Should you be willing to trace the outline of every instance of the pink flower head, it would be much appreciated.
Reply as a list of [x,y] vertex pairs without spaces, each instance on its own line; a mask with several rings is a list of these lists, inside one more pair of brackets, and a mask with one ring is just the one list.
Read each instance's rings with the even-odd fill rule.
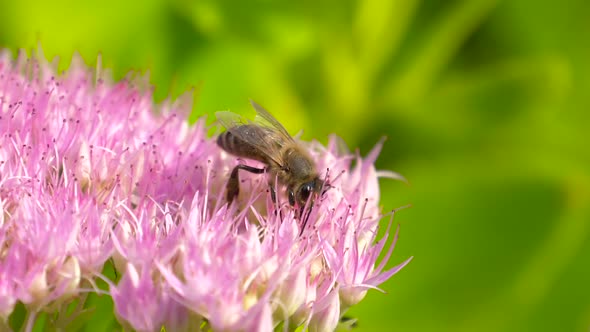
[[[373,168],[381,143],[366,157],[337,153],[337,139],[333,136],[326,148],[317,142],[304,143],[329,187],[313,206],[306,229],[282,196],[273,204],[267,189],[265,175],[243,175],[240,198],[229,207],[225,200],[225,186],[229,173],[238,161],[218,148],[214,139],[207,137],[203,118],[191,127],[186,120],[190,103],[182,98],[176,103],[155,107],[149,92],[139,90],[128,79],[114,84],[98,74],[94,77],[76,58],[67,74],[57,77],[53,65],[21,56],[15,63],[7,52],[0,57],[0,265],[0,318],[5,320],[19,300],[32,313],[26,326],[30,328],[37,312],[58,312],[64,302],[89,292],[100,292],[94,285],[107,261],[113,261],[121,280],[117,283],[108,280],[118,320],[125,326],[140,331],[212,329],[270,331],[281,322],[290,329],[303,325],[318,332],[335,329],[344,310],[360,301],[369,288],[376,288],[410,261],[385,271],[385,265],[390,259],[395,241],[386,248],[391,218],[384,239],[375,239],[380,222],[378,177],[393,175]],[[384,260],[376,261],[385,248]]]

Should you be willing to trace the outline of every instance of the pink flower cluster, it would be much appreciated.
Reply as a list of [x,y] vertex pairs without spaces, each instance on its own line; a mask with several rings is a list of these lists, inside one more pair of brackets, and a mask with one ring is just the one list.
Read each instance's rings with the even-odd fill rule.
[[[38,312],[58,312],[63,305],[90,292],[99,292],[96,279],[106,279],[115,306],[115,314],[123,326],[140,331],[155,331],[221,330],[271,331],[279,325],[289,329],[303,325],[314,331],[334,331],[344,311],[361,300],[368,289],[377,287],[410,261],[385,270],[395,243],[388,243],[389,229],[385,237],[377,241],[376,234],[380,219],[378,177],[387,173],[378,173],[373,166],[380,144],[365,158],[337,153],[335,137],[327,147],[315,142],[307,145],[332,186],[315,205],[304,233],[300,235],[300,223],[284,198],[279,200],[280,214],[269,197],[263,176],[244,176],[239,201],[228,208],[224,198],[224,187],[230,170],[239,161],[218,149],[214,140],[207,137],[204,119],[191,126],[186,120],[191,103],[162,105],[155,110],[151,95],[134,87],[127,79],[114,84],[91,72],[76,58],[68,72],[58,77],[52,65],[22,56],[15,60],[6,52],[0,56],[0,288],[0,321],[5,322],[19,300],[31,314],[26,325],[30,328]],[[121,279],[115,282],[100,274],[106,262],[112,259]],[[386,251],[383,261],[377,262],[380,252]]]

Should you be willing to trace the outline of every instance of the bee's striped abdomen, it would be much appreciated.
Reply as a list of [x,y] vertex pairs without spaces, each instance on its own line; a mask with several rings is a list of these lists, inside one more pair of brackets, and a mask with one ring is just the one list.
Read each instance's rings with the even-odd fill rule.
[[[220,134],[217,139],[217,145],[227,152],[236,156],[259,161],[268,164],[268,160],[264,153],[251,144],[240,138],[239,135],[259,134],[261,133],[255,132],[261,130],[255,126],[245,125],[243,126],[237,127]],[[238,134],[234,134],[234,131],[238,131]]]
[[235,145],[236,147],[236,137],[228,131],[226,131],[219,135],[217,139],[217,145],[227,152],[232,154],[236,154],[234,151],[236,150]]

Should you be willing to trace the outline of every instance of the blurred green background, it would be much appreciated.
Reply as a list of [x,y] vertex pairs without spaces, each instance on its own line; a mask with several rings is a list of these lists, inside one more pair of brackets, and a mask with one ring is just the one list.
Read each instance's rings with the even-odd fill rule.
[[383,134],[389,136],[377,167],[401,172],[411,184],[382,180],[384,209],[389,209],[410,203],[414,206],[398,213],[396,220],[402,228],[393,263],[415,255],[410,265],[384,285],[387,295],[373,291],[350,314],[359,318],[358,331],[587,331],[590,327],[590,100],[590,4],[587,0],[553,1],[516,0],[392,1],[167,1],[158,0],[85,2],[60,0],[50,1],[1,1],[0,6],[0,46],[14,50],[41,46],[48,59],[58,55],[66,69],[73,53],[78,51],[91,67],[101,52],[103,65],[119,79],[130,71],[149,72],[157,101],[194,87],[197,95],[192,118],[224,109],[251,114],[247,98],[255,99],[276,115],[293,134],[304,127],[303,139],[316,138],[325,143],[332,131],[343,137],[352,150],[358,146],[364,155]]

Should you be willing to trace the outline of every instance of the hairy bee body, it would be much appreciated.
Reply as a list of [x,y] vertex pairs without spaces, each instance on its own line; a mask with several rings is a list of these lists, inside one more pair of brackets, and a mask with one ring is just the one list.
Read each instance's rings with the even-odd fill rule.
[[245,125],[237,127],[230,131],[229,130],[219,135],[217,139],[217,145],[230,154],[240,157],[259,161],[265,164],[269,164],[268,157],[259,149],[254,145],[249,143],[240,137],[247,135],[254,135],[253,132],[257,135],[265,135],[265,133],[259,132],[265,129],[255,125]]
[[217,145],[227,152],[238,157],[259,161],[265,165],[263,169],[240,164],[232,170],[227,186],[227,199],[230,204],[239,192],[239,170],[244,170],[255,174],[268,173],[273,202],[276,201],[276,194],[274,190],[275,180],[287,187],[288,197],[291,206],[299,205],[302,214],[305,205],[309,201],[311,206],[322,189],[324,182],[319,177],[313,160],[304,148],[291,137],[280,123],[259,105],[251,101],[260,118],[265,121],[258,123],[244,123],[240,120],[236,120],[236,115],[230,112],[217,112],[217,118],[228,130],[217,137]]

